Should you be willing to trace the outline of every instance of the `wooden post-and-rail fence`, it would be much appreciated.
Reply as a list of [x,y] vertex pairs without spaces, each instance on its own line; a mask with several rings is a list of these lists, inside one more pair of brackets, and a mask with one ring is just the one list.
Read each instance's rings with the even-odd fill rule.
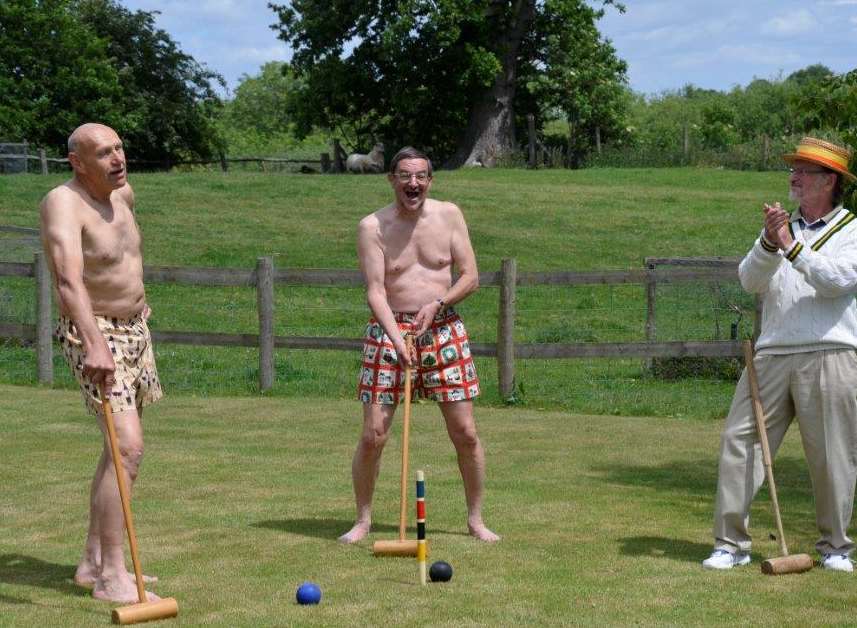
[[[219,165],[223,172],[227,172],[230,163],[255,163],[264,169],[266,164],[318,164],[321,172],[323,173],[344,171],[339,161],[335,162],[336,166],[332,165],[330,153],[320,153],[320,159],[297,159],[262,157],[228,157],[222,152],[217,159],[203,160],[183,160],[171,162],[166,161],[131,159],[127,160],[129,165],[151,166],[169,169],[174,166],[191,165]],[[0,153],[0,160],[12,162],[16,161],[25,165],[29,161],[38,161],[40,165],[40,171],[43,176],[49,174],[49,164],[60,164],[68,166],[69,162],[68,158],[59,158],[47,157],[45,149],[41,148],[38,155],[32,155],[25,153],[14,154]],[[21,170],[26,173],[26,166]]]
[[[511,398],[515,391],[515,364],[518,359],[591,358],[741,357],[740,339],[704,341],[656,341],[654,324],[656,285],[662,284],[736,281],[737,260],[717,259],[693,268],[694,258],[671,260],[650,258],[643,269],[620,271],[591,271],[519,272],[514,259],[503,260],[499,272],[480,272],[480,285],[498,287],[498,329],[495,343],[472,343],[473,355],[497,358],[500,395],[505,399]],[[360,351],[363,340],[331,337],[275,336],[274,290],[276,285],[359,287],[365,284],[358,270],[325,270],[275,269],[272,258],[260,257],[255,269],[161,267],[145,266],[144,273],[145,282],[205,286],[256,287],[259,334],[237,334],[191,331],[152,331],[155,342],[193,345],[259,347],[259,385],[261,391],[271,390],[274,382],[274,352],[276,348]],[[519,286],[619,285],[638,284],[647,286],[647,308],[646,341],[609,343],[515,343],[514,338],[516,311],[516,291]],[[38,363],[38,382],[52,384],[52,290],[50,274],[41,252],[36,252],[33,263],[0,262],[0,277],[35,277],[37,313],[35,325],[0,323],[0,338],[22,339],[35,343]],[[760,315],[757,307],[754,313],[757,321]]]

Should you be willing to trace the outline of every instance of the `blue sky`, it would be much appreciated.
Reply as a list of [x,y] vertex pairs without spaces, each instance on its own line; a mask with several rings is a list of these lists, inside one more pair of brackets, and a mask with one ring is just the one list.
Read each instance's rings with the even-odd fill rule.
[[[777,78],[814,63],[821,63],[840,73],[857,68],[857,0],[623,0],[628,10],[622,15],[610,8],[598,27],[628,63],[630,85],[636,91],[652,94],[689,84],[726,91],[735,85],[745,85],[754,78]],[[182,49],[224,76],[230,89],[236,88],[242,74],[256,74],[266,61],[289,59],[289,51],[268,26],[276,20],[265,0],[119,0],[126,8],[161,12],[155,22],[181,44]]]

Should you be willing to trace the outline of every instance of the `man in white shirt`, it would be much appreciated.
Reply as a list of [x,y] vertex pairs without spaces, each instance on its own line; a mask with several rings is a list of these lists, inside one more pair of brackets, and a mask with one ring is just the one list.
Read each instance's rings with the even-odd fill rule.
[[[738,268],[743,289],[761,295],[764,302],[762,324],[754,358],[772,455],[777,451],[793,418],[797,418],[815,497],[817,527],[821,535],[816,545],[824,569],[847,572],[854,571],[849,557],[855,545],[846,532],[852,515],[857,469],[857,251],[857,217],[841,205],[844,185],[857,179],[848,169],[851,150],[831,143],[806,136],[794,152],[783,157],[790,166],[790,198],[800,205],[790,216],[778,203],[763,205],[764,229]],[[726,569],[750,563],[751,536],[748,531],[750,505],[764,478],[764,470],[745,370],[737,386],[721,440],[717,495],[714,519],[714,552],[702,563],[706,569]]]

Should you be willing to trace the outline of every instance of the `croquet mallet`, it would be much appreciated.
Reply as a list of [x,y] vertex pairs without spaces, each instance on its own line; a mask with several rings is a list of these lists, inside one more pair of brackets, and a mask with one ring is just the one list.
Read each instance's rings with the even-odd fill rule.
[[139,560],[136,537],[130,505],[130,498],[124,475],[112,411],[107,390],[101,385],[100,390],[104,418],[108,434],[108,439],[111,450],[130,548],[139,602],[135,604],[112,609],[112,623],[123,625],[174,617],[178,614],[178,605],[176,600],[171,597],[149,602],[145,591],[142,570]]
[[[373,553],[377,556],[405,556],[416,557],[418,550],[418,544],[416,540],[409,540],[405,538],[406,530],[408,478],[409,437],[412,386],[411,379],[411,365],[406,365],[404,371],[405,384],[404,389],[404,410],[402,440],[402,457],[401,464],[399,536],[398,540],[388,541],[376,541],[373,545]],[[405,338],[408,355],[413,356],[413,336],[409,333]]]
[[763,573],[769,575],[778,575],[803,572],[812,569],[814,560],[807,554],[799,554],[789,555],[785,540],[774,480],[764,412],[761,400],[756,372],[753,361],[753,350],[751,341],[745,339],[743,346],[751,398],[757,429],[762,451],[763,462],[777,528],[778,540],[781,556],[763,561],[760,567]]

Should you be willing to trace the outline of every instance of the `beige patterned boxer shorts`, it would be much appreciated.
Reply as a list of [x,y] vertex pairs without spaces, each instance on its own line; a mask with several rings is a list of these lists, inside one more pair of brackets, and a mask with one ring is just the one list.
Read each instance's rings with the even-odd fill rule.
[[[150,333],[146,321],[138,315],[130,318],[95,317],[97,324],[109,347],[116,367],[113,387],[110,393],[110,401],[112,412],[117,413],[149,405],[161,399],[163,394],[156,368]],[[84,355],[82,344],[73,321],[67,317],[61,315],[56,331],[56,337],[60,344],[64,356],[80,386],[86,407],[91,414],[98,415],[101,411],[101,400],[97,385],[82,373]]]

